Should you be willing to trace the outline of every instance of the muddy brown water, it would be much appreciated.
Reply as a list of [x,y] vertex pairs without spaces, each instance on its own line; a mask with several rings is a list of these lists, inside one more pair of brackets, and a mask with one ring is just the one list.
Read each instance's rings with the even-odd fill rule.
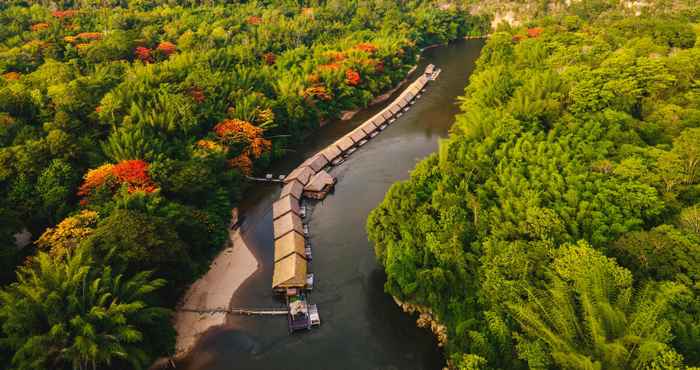
[[[406,178],[417,162],[437,149],[438,140],[446,136],[458,110],[456,99],[462,93],[483,44],[482,40],[465,40],[425,51],[417,71],[422,71],[429,62],[443,69],[439,79],[430,83],[427,90],[411,109],[380,134],[358,150],[341,165],[330,172],[339,179],[334,192],[322,202],[308,203],[310,212],[306,219],[309,224],[313,255],[309,270],[315,273],[316,285],[309,301],[318,305],[322,326],[307,332],[288,335],[286,317],[230,316],[225,327],[211,329],[198,342],[190,354],[177,363],[177,369],[195,370],[254,369],[316,370],[335,369],[441,369],[446,362],[428,330],[416,328],[415,317],[403,313],[384,290],[385,274],[375,259],[372,245],[368,242],[365,225],[369,212],[380,203],[392,183]],[[232,307],[279,307],[281,303],[273,295],[271,289],[273,251],[272,202],[279,196],[280,188],[273,185],[257,185],[246,197],[241,207],[244,218],[241,226],[245,240],[261,264],[261,268],[240,287],[232,299]],[[376,106],[360,113],[350,121],[332,123],[322,128],[299,150],[269,171],[278,174],[285,173],[308,157],[359,125],[384,107]]]

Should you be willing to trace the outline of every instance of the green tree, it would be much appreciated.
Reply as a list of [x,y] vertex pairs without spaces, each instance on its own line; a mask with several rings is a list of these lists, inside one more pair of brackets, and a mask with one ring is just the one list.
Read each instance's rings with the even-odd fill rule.
[[[682,285],[669,282],[649,284],[635,294],[631,273],[585,243],[561,247],[553,262],[551,276],[544,292],[532,287],[525,287],[526,299],[508,305],[508,310],[525,333],[519,339],[519,347],[525,349],[540,341],[547,346],[551,363],[559,368],[574,369],[629,369],[652,368],[678,368],[682,365],[683,357],[676,353],[670,343],[672,338],[671,323],[667,318],[673,302],[689,291]],[[541,362],[541,359],[523,357],[527,360]],[[521,355],[530,354],[523,351]]]
[[17,282],[0,292],[0,320],[4,337],[3,344],[13,351],[12,366],[17,369],[96,369],[119,364],[136,369],[145,369],[151,362],[154,354],[147,351],[146,338],[156,333],[143,332],[143,328],[153,324],[166,325],[170,313],[162,308],[149,306],[146,302],[153,293],[164,285],[165,281],[160,279],[152,280],[149,272],[142,272],[131,277],[114,274],[110,268],[95,268],[87,254],[80,249],[65,260],[57,260],[44,253],[38,253],[30,265],[18,269]]

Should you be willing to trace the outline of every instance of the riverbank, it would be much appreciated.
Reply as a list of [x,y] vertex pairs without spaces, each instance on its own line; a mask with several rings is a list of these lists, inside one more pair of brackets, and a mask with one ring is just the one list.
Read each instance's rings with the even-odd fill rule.
[[[317,303],[324,322],[320,329],[295,336],[288,336],[286,320],[238,315],[229,315],[223,328],[207,331],[187,357],[177,360],[175,364],[179,370],[228,370],[233,366],[250,370],[286,369],[323,370],[329,367],[343,369],[392,368],[406,370],[441,370],[446,363],[432,333],[416,326],[416,317],[404,313],[384,290],[385,276],[367,239],[365,228],[367,215],[383,198],[387,190],[394,182],[406,179],[417,160],[437,150],[437,141],[446,135],[458,109],[452,102],[461,94],[483,43],[478,40],[453,42],[447,46],[426,50],[418,67],[419,71],[431,62],[442,69],[440,76],[416,104],[401,117],[399,124],[392,125],[350,156],[344,165],[334,167],[332,175],[338,179],[335,192],[321,202],[307,203],[307,215],[313,252],[313,271],[316,277],[312,300]],[[272,203],[279,198],[280,189],[275,186],[259,186],[252,189],[240,205],[245,218],[242,224],[243,235],[248,245],[261,262],[260,269],[236,291],[231,304],[237,307],[277,307],[281,303],[270,291],[273,272],[274,251]],[[382,104],[362,110],[350,121],[325,125],[289,156],[274,164],[271,173],[287,173],[303,161],[358,127],[383,109]]]
[[240,229],[229,231],[229,246],[220,252],[212,262],[207,273],[190,286],[176,312],[174,319],[174,326],[177,332],[175,358],[186,356],[202,334],[211,328],[225,324],[226,320],[226,313],[202,313],[181,311],[181,308],[186,308],[191,310],[230,309],[230,301],[238,288],[259,269],[260,264],[242,237]]

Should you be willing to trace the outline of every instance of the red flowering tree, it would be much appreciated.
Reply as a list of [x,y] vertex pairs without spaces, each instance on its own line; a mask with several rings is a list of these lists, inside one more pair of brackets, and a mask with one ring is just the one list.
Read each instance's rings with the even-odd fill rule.
[[194,87],[189,89],[188,93],[197,104],[199,104],[203,103],[206,99],[206,97],[202,89],[198,87]]
[[257,16],[251,16],[247,18],[246,23],[248,23],[250,25],[258,25],[262,23],[262,18]]
[[151,63],[153,60],[151,53],[152,49],[145,47],[137,47],[135,50],[135,57],[141,61],[145,63]]
[[133,192],[142,191],[148,193],[154,192],[157,188],[150,178],[148,172],[149,165],[145,161],[139,160],[126,160],[120,162],[113,166],[112,173],[119,184],[127,184],[129,192]]
[[271,65],[275,64],[276,59],[276,55],[274,53],[270,52],[263,54],[263,58],[265,62],[267,65]]
[[359,73],[356,71],[352,69],[348,69],[346,72],[346,83],[351,86],[355,86],[359,85],[362,81]]

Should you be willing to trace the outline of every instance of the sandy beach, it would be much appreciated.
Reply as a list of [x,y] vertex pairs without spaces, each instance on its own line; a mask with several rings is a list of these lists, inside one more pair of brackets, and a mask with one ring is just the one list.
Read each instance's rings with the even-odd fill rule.
[[176,351],[176,357],[185,355],[194,345],[199,337],[210,328],[224,324],[226,320],[226,315],[222,313],[202,313],[181,311],[181,308],[200,310],[215,309],[228,309],[232,297],[236,291],[259,267],[259,263],[242,238],[240,231],[238,229],[229,233],[231,244],[218,255],[211,264],[209,271],[189,288],[175,314],[174,326],[177,332]]

